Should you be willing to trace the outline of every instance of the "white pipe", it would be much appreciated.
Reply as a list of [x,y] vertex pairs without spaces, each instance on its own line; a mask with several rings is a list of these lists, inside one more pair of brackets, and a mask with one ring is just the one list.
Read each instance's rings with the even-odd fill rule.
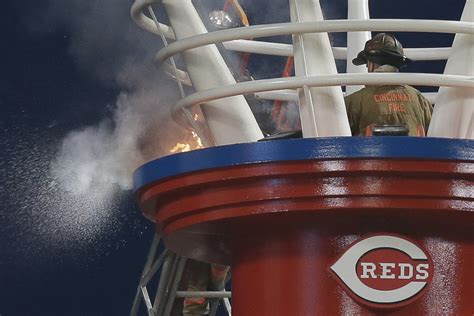
[[[224,47],[229,50],[241,52],[279,56],[293,56],[293,46],[289,44],[249,40],[231,40],[223,43]],[[406,56],[415,61],[420,60],[445,60],[448,58],[451,48],[447,47],[438,48],[432,47],[434,48],[406,48],[404,49]],[[160,33],[152,19],[145,16],[139,11],[133,11],[134,14],[138,12],[141,14],[132,16],[134,20],[139,26],[152,33],[160,36]],[[334,47],[332,48],[335,59],[347,59],[347,48],[343,47]],[[169,39],[176,39],[172,28],[165,24],[159,23],[165,37]]]
[[[293,49],[291,44],[286,44],[260,41],[246,40],[234,40],[222,43],[226,49],[235,51],[280,56],[292,56]],[[158,35],[162,35],[153,20],[149,18],[142,13],[145,8],[150,5],[157,2],[157,0],[136,0],[132,6],[131,13],[133,19],[137,25],[149,32]],[[405,52],[408,57],[413,60],[446,60],[449,55],[451,48],[447,47],[443,48],[406,48]],[[176,38],[173,29],[168,25],[159,22],[160,27],[166,38],[175,40]],[[346,59],[347,55],[347,48],[343,47],[333,47],[333,52],[336,59]],[[350,0],[353,2],[359,0]]]
[[[280,56],[292,56],[293,53],[292,44],[286,44],[260,41],[244,40],[234,40],[222,43],[226,49],[235,51]],[[133,20],[142,28],[156,35],[161,35],[160,30],[158,30],[153,20],[141,13],[149,5],[159,1],[153,0],[138,0],[133,4],[131,12]],[[451,48],[406,48],[405,52],[408,58],[415,60],[446,60],[449,54]],[[159,23],[165,37],[169,39],[176,39],[173,29],[169,26],[163,23]],[[333,52],[336,59],[346,59],[347,55],[347,48],[343,47],[333,47]]]
[[449,21],[437,20],[389,20],[382,19],[378,20],[330,20],[314,22],[288,23],[283,23],[260,25],[223,30],[194,36],[177,41],[162,49],[155,55],[155,61],[159,63],[171,56],[190,49],[215,43],[219,43],[239,39],[246,39],[272,36],[298,34],[311,32],[315,33],[330,32],[365,31],[410,32],[447,33],[453,33],[474,34],[474,23],[470,22]]
[[[249,53],[270,55],[279,56],[293,56],[293,46],[289,44],[249,40],[234,40],[232,41],[224,42],[223,45],[227,50]],[[407,57],[415,61],[424,60],[446,60],[450,54],[451,48],[449,47],[435,47],[431,48],[405,48],[404,50]],[[137,24],[146,30],[156,35],[160,35],[160,31],[156,27],[152,20],[143,15],[141,16],[146,20],[134,20]],[[345,60],[347,57],[347,47],[332,47],[333,52],[335,59]],[[159,23],[165,37],[169,39],[175,39],[174,31],[171,27],[163,23]]]
[[258,92],[254,94],[257,99],[272,100],[277,100],[291,102],[298,102],[298,95],[296,91],[297,90],[293,90],[285,89],[287,90],[266,91],[262,92]]
[[[303,137],[349,136],[351,133],[345,107],[342,91],[339,87],[332,86],[320,87],[312,87],[304,86],[298,90],[299,98],[299,110]],[[337,70],[328,35],[327,33],[308,33],[304,34],[294,34],[293,37],[295,72],[296,77],[303,77],[315,75],[328,75],[337,74]],[[323,21],[324,19],[319,0],[290,0],[290,16],[292,22],[308,22]]]
[[[244,97],[238,95],[224,100],[209,101],[202,105],[202,110],[216,145],[221,145],[255,141],[264,137]],[[183,57],[194,88],[198,91],[210,89],[224,85],[236,84],[235,80],[215,45],[207,45],[183,53]],[[178,39],[189,38],[199,34],[208,33],[191,0],[162,0],[172,26]]]
[[[293,56],[293,45],[289,44],[249,40],[234,40],[232,41],[224,42],[223,45],[227,50],[242,52],[278,56]],[[404,49],[406,56],[415,61],[420,60],[445,60],[448,58],[451,48],[449,47],[442,47],[438,48],[435,47],[431,48],[408,48]],[[347,47],[332,47],[334,58],[344,60],[347,58]]]
[[[296,90],[285,89],[287,90],[266,91],[254,93],[254,95],[257,99],[268,100],[277,100],[289,102],[298,102],[298,95]],[[421,94],[426,98],[433,104],[436,102],[437,92],[426,92]],[[346,92],[345,95],[349,95]]]
[[244,82],[198,92],[186,97],[173,106],[173,112],[180,110],[182,107],[186,107],[221,98],[244,94],[287,89],[296,89],[305,86],[331,86],[354,85],[393,85],[406,84],[411,85],[461,87],[474,89],[474,76],[466,76],[418,73],[368,73],[366,74],[347,74],[325,75],[302,77],[294,77],[267,79]]
[[448,57],[451,51],[451,47],[441,47],[437,48],[409,48],[403,49],[407,57],[415,61],[443,60],[447,60]]
[[293,56],[293,46],[290,44],[279,43],[258,41],[248,40],[234,40],[222,43],[224,47],[229,50],[241,52],[261,54],[280,56]]
[[160,29],[163,32],[164,36],[169,39],[176,39],[173,29],[169,26],[165,24],[159,23],[160,28],[158,29],[155,22],[150,18],[143,14],[143,11],[149,6],[157,2],[157,0],[136,0],[133,4],[131,10],[131,14],[132,18],[137,25],[149,32],[157,35],[161,35]]
[[[364,49],[365,43],[367,41],[371,38],[371,32],[366,31],[362,32],[347,32],[347,63],[346,61],[347,68],[346,73],[367,73],[367,69],[364,65],[363,67],[354,65],[352,63],[352,59],[356,57],[358,53]],[[348,0],[348,19],[361,19],[368,20],[370,19],[369,8],[369,0]],[[350,94],[363,88],[363,86],[347,86],[346,89],[346,94]]]
[[[249,40],[234,40],[232,41],[224,42],[223,45],[226,49],[233,51],[277,56],[293,56],[293,44],[287,44],[270,42]],[[343,47],[333,47],[332,49],[335,59],[346,59],[347,49]]]
[[176,68],[171,64],[167,62],[163,65],[165,65],[165,71],[168,76],[172,79],[178,81],[187,86],[192,86],[192,83],[190,78],[187,72],[180,69]]
[[[471,89],[457,87],[455,88],[440,88],[434,110],[430,126],[428,132],[428,136],[458,138],[474,139],[474,91]],[[446,74],[469,75],[474,75],[474,35],[461,34],[457,34],[454,40],[451,54],[448,59],[444,73]],[[474,21],[474,0],[467,0],[462,14],[461,21]]]

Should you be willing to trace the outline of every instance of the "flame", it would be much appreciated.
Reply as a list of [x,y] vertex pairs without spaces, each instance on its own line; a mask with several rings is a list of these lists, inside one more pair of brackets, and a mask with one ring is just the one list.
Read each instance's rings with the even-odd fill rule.
[[182,143],[180,142],[176,143],[176,145],[169,151],[172,153],[186,152],[204,147],[201,139],[195,131],[191,131],[192,139],[189,140]]
[[192,136],[194,140],[195,140],[197,145],[195,149],[203,148],[204,147],[201,139],[197,134],[196,132],[192,131]]
[[186,152],[191,150],[191,146],[190,144],[180,143],[179,142],[171,149],[170,150],[171,153],[182,152]]

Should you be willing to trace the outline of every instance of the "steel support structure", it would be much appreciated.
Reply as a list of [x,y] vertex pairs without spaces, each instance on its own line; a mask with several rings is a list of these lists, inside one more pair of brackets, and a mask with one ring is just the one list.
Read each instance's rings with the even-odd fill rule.
[[[140,305],[144,304],[148,316],[169,316],[176,298],[199,297],[210,298],[210,316],[215,316],[219,304],[222,300],[229,316],[231,315],[231,303],[230,305],[231,292],[225,291],[179,291],[178,288],[186,261],[186,257],[181,257],[165,249],[159,254],[160,244],[160,238],[156,233],[150,247],[130,313],[130,316],[134,316],[139,315]],[[154,299],[152,302],[151,298],[149,288],[153,279],[159,275],[159,279]]]

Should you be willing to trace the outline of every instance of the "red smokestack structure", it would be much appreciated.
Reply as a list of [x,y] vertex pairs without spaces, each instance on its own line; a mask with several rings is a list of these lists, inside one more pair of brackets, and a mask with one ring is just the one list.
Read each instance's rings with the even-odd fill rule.
[[331,138],[283,140],[216,147],[168,156],[151,162],[139,168],[135,174],[135,192],[144,215],[154,222],[167,247],[178,254],[199,260],[232,266],[232,311],[235,316],[290,315],[371,315],[383,313],[394,315],[470,315],[474,310],[474,289],[472,285],[474,278],[474,152],[473,141],[445,139],[407,137]]

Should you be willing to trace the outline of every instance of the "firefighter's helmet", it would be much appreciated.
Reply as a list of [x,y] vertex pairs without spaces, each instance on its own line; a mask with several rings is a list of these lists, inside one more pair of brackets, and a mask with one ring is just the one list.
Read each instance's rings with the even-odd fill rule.
[[369,61],[379,64],[389,64],[398,68],[402,68],[412,61],[405,56],[402,45],[392,34],[380,33],[365,43],[364,50],[358,53],[358,56],[351,61],[355,65],[361,65],[365,64]]

